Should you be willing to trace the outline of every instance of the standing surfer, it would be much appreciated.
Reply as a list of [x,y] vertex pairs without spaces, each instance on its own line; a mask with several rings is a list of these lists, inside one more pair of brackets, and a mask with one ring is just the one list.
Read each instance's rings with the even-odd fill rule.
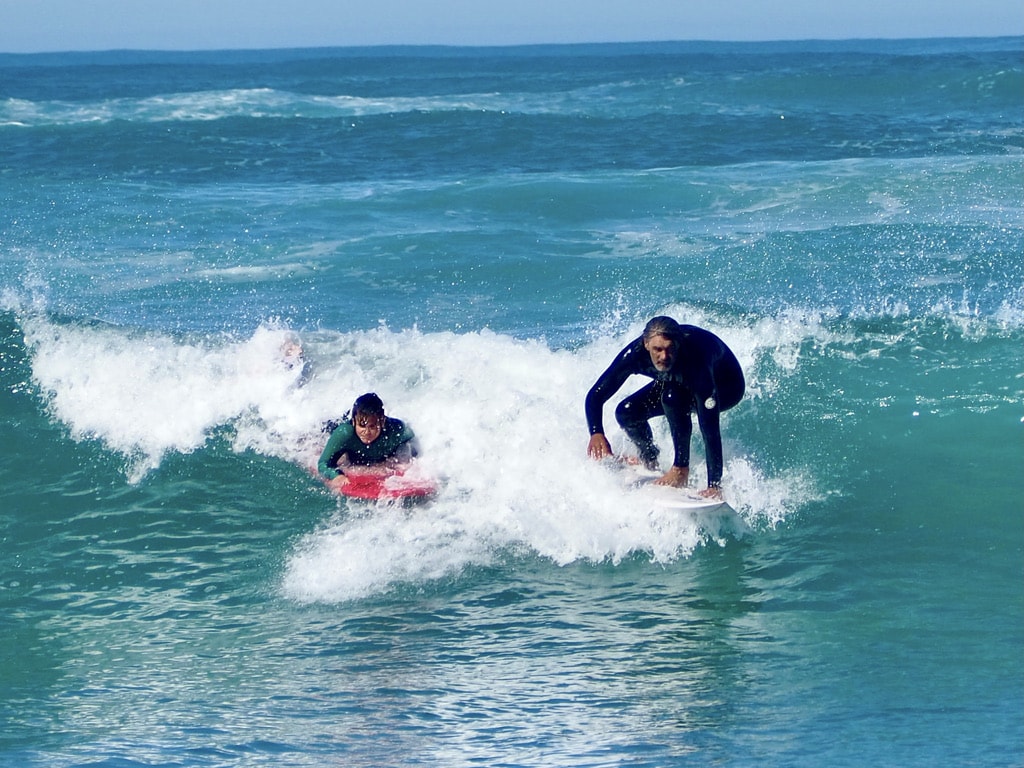
[[615,411],[616,420],[637,448],[639,461],[648,469],[658,469],[658,452],[648,420],[658,416],[666,416],[674,446],[674,458],[671,468],[655,483],[684,488],[689,481],[689,460],[692,429],[691,413],[695,410],[705,447],[709,485],[701,496],[720,498],[723,466],[720,414],[740,402],[745,390],[743,373],[735,356],[722,340],[709,331],[692,325],[681,325],[671,317],[657,316],[648,322],[642,335],[626,346],[588,392],[585,403],[585,410],[590,436],[588,455],[597,460],[613,455],[603,428],[603,406],[622,386],[631,374],[646,376],[655,380],[620,402]]

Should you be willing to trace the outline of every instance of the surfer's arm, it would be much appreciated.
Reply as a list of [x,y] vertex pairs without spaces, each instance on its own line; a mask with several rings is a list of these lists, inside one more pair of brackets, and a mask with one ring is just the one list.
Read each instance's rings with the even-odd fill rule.
[[342,454],[339,458],[337,462],[336,468],[330,468],[331,476],[325,474],[327,488],[338,491],[350,482],[350,477],[346,470],[348,470],[354,467],[350,462],[347,454]]
[[635,360],[637,342],[633,342],[620,352],[612,363],[589,390],[585,400],[585,414],[591,438],[588,447],[588,455],[597,460],[612,455],[610,445],[604,433],[603,424],[603,409],[605,404],[622,386],[635,371]]
[[590,389],[585,400],[585,412],[589,433],[593,435],[603,435],[603,408],[605,403],[624,382],[625,378],[616,382],[617,377],[613,378],[609,376],[610,368]]
[[343,444],[347,436],[342,429],[343,425],[339,425],[331,434],[320,456],[317,466],[318,473],[323,477],[329,480],[333,480],[344,473],[330,465],[331,461]]
[[335,441],[335,446],[330,439],[318,464],[318,469],[328,488],[336,492],[340,492],[341,488],[348,484],[350,479],[345,473],[344,468],[350,465],[347,453],[342,453],[332,467],[328,462],[336,455],[340,441]]
[[587,452],[589,457],[599,460],[613,455],[609,442],[604,434],[603,427],[603,406],[611,396],[622,384],[625,380],[625,375],[619,381],[617,376],[611,376],[614,369],[610,368],[589,391],[585,403],[585,410],[590,436]]

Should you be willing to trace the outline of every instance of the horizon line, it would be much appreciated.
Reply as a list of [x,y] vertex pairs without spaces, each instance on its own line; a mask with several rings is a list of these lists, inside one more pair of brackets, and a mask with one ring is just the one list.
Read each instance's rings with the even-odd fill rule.
[[380,43],[325,45],[286,45],[262,47],[184,48],[78,48],[55,50],[21,51],[0,51],[0,57],[29,56],[136,54],[205,54],[278,52],[422,50],[449,51],[467,50],[488,51],[581,47],[698,45],[705,46],[808,45],[831,44],[874,44],[987,41],[1005,41],[1018,40],[1024,43],[1024,33],[1004,35],[965,35],[874,37],[727,39],[702,38],[650,40],[505,43]]

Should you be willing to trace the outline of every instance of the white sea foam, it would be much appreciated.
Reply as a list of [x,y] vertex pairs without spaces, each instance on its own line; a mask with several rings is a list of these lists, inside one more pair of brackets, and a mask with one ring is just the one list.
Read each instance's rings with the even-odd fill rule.
[[283,342],[285,332],[261,329],[249,340],[236,344],[183,343],[158,334],[133,335],[115,327],[55,324],[37,317],[23,322],[24,337],[31,351],[33,377],[46,397],[51,414],[69,426],[75,439],[97,439],[126,457],[129,479],[136,482],[169,452],[189,453],[204,445],[214,428],[261,408],[273,412],[299,374],[273,357]]
[[[78,102],[54,100],[37,102],[20,99],[0,100],[0,124],[32,126],[56,124],[65,125],[109,122],[115,120],[138,122],[204,121],[238,117],[265,118],[337,118],[418,112],[479,111],[541,113],[562,111],[564,104],[544,95],[528,94],[471,93],[438,96],[392,97],[371,98],[344,94],[332,95],[299,94],[267,88],[251,88],[171,93],[140,98],[118,98]],[[582,111],[583,105],[569,105],[569,111]]]

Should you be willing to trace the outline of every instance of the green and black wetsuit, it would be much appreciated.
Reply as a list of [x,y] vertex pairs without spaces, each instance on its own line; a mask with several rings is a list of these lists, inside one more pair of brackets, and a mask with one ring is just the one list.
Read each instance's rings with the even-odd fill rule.
[[352,422],[347,420],[339,423],[330,436],[318,462],[318,471],[324,477],[332,479],[342,474],[337,468],[339,461],[343,455],[347,455],[349,463],[359,466],[366,466],[380,463],[392,457],[406,444],[411,444],[415,437],[413,431],[402,420],[386,417],[380,435],[369,445],[364,444],[356,434]]

